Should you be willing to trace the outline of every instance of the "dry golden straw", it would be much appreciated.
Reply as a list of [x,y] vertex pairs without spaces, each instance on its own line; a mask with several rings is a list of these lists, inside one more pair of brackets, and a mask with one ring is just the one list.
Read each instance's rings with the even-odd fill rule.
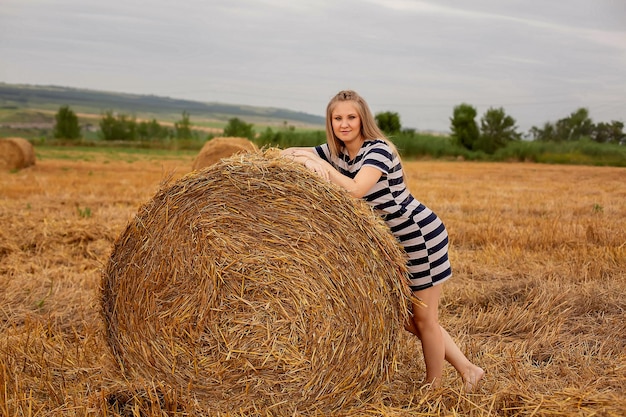
[[237,137],[217,137],[206,142],[193,162],[192,169],[195,170],[201,169],[212,165],[218,162],[220,159],[229,157],[237,153],[250,152],[258,150],[258,147],[252,142],[245,138]]
[[22,138],[13,137],[9,138],[0,138],[0,168],[12,170],[25,168],[35,164],[35,154],[33,146],[30,142]]
[[393,371],[400,346],[397,342],[407,315],[406,256],[384,224],[365,203],[315,176],[298,164],[277,156],[276,149],[236,155],[163,187],[140,210],[117,239],[102,278],[101,304],[109,345],[127,378],[159,380],[176,389],[180,386],[210,410],[266,410],[282,415],[297,413],[332,413],[365,404],[377,398]]

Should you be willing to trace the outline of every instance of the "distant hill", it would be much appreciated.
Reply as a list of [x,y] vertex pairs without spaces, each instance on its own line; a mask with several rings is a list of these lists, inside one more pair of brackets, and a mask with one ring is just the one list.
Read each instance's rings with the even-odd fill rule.
[[249,123],[273,125],[287,123],[300,126],[323,127],[325,122],[323,117],[306,113],[277,108],[202,102],[150,95],[141,95],[90,90],[56,86],[42,86],[0,83],[0,109],[21,109],[58,110],[59,106],[68,105],[77,113],[101,114],[109,110],[116,112],[131,114],[141,117],[153,117],[159,120],[179,120],[183,111],[188,112],[192,120],[199,120],[224,122],[233,117],[237,117]]

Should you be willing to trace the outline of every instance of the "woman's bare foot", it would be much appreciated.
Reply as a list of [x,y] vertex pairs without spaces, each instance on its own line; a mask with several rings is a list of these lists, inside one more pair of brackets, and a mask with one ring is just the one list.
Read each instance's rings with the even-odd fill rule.
[[465,386],[465,391],[469,393],[473,392],[478,386],[485,373],[483,369],[475,365],[474,365],[466,371],[462,376]]

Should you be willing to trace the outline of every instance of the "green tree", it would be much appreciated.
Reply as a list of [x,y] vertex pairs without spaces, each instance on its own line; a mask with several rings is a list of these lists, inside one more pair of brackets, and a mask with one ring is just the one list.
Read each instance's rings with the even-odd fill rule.
[[479,140],[476,143],[475,150],[481,150],[487,153],[493,153],[497,150],[504,147],[511,141],[520,140],[521,134],[517,132],[516,120],[512,117],[506,114],[503,108],[490,108],[485,113],[481,119],[481,132]]
[[476,109],[473,106],[463,103],[454,107],[453,116],[451,119],[451,131],[453,140],[459,145],[469,150],[474,150],[475,147],[480,137],[479,127],[475,119],[477,115]]
[[577,141],[584,137],[589,138],[593,134],[594,124],[589,115],[587,108],[579,108],[576,112],[572,113],[569,117],[565,119],[567,128],[567,141]]
[[175,134],[177,139],[191,139],[193,135],[192,136],[191,124],[190,120],[189,115],[186,111],[183,111],[181,120],[175,122]]
[[113,115],[113,111],[109,110],[102,116],[99,123],[100,129],[100,136],[105,140],[112,140],[119,139],[122,134],[121,130],[119,128],[116,117]]
[[143,141],[162,141],[168,138],[171,134],[170,130],[166,127],[160,125],[157,120],[153,118],[151,121],[143,121],[138,124],[137,129],[137,134],[139,139]]
[[589,116],[588,110],[580,107],[577,111],[572,113],[567,117],[560,119],[555,123],[546,122],[542,130],[533,126],[530,131],[531,135],[536,140],[544,141],[561,142],[577,141],[583,138],[592,138],[594,131],[594,125]]
[[542,129],[535,126],[532,127],[529,132],[532,140],[537,141],[545,142],[549,141],[553,141],[556,135],[556,130],[554,124],[549,122],[545,122]]
[[68,139],[72,140],[81,138],[81,131],[77,116],[73,110],[71,110],[69,106],[65,105],[66,106],[61,106],[55,116],[56,122],[53,131],[54,137],[58,139]]
[[594,130],[592,136],[592,140],[601,143],[626,144],[626,135],[623,130],[624,128],[624,123],[620,121],[612,121],[609,123],[601,122],[594,126]]
[[228,123],[223,132],[224,136],[229,137],[241,137],[253,140],[255,135],[253,129],[253,124],[248,124],[238,118],[230,118]]
[[384,133],[389,134],[398,134],[401,130],[401,125],[399,113],[395,112],[386,111],[375,114],[375,119],[378,126]]
[[136,119],[123,114],[116,117],[114,116],[113,111],[109,110],[103,116],[100,121],[100,135],[105,140],[127,140],[129,141],[136,140],[138,135]]

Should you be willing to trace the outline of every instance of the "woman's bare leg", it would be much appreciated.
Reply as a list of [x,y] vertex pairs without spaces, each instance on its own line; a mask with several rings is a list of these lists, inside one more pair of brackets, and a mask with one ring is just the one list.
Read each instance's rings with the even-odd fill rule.
[[465,390],[468,392],[472,392],[477,386],[484,375],[484,370],[471,362],[462,352],[448,333],[444,328],[440,326],[444,341],[445,347],[445,358],[457,371],[463,379],[465,386]]
[[416,292],[416,294],[426,305],[425,306],[413,305],[413,313],[412,320],[421,342],[426,369],[426,375],[425,382],[429,383],[433,386],[439,386],[442,378],[445,355],[446,354],[443,334],[438,323],[438,301],[440,296],[441,290],[440,286],[435,286]]
[[[431,383],[436,386],[439,385],[443,371],[443,360],[440,367],[437,360],[441,357],[436,344],[432,354],[427,352],[424,345],[424,339],[420,329],[426,326],[423,324],[428,322],[433,319],[433,313],[432,308],[435,307],[434,317],[443,345],[444,353],[444,357],[457,371],[463,379],[466,391],[470,392],[474,390],[484,375],[484,370],[471,362],[462,352],[445,329],[438,324],[438,302],[441,292],[440,288],[436,291],[423,290],[415,293],[430,309],[426,307],[414,304],[412,307],[414,315],[406,325],[406,329],[417,336],[422,342],[422,344],[427,371],[426,382]],[[429,341],[426,341],[426,345],[430,347]],[[436,358],[433,362],[432,355]],[[423,323],[418,326],[418,322]],[[430,287],[436,288],[441,286]]]

